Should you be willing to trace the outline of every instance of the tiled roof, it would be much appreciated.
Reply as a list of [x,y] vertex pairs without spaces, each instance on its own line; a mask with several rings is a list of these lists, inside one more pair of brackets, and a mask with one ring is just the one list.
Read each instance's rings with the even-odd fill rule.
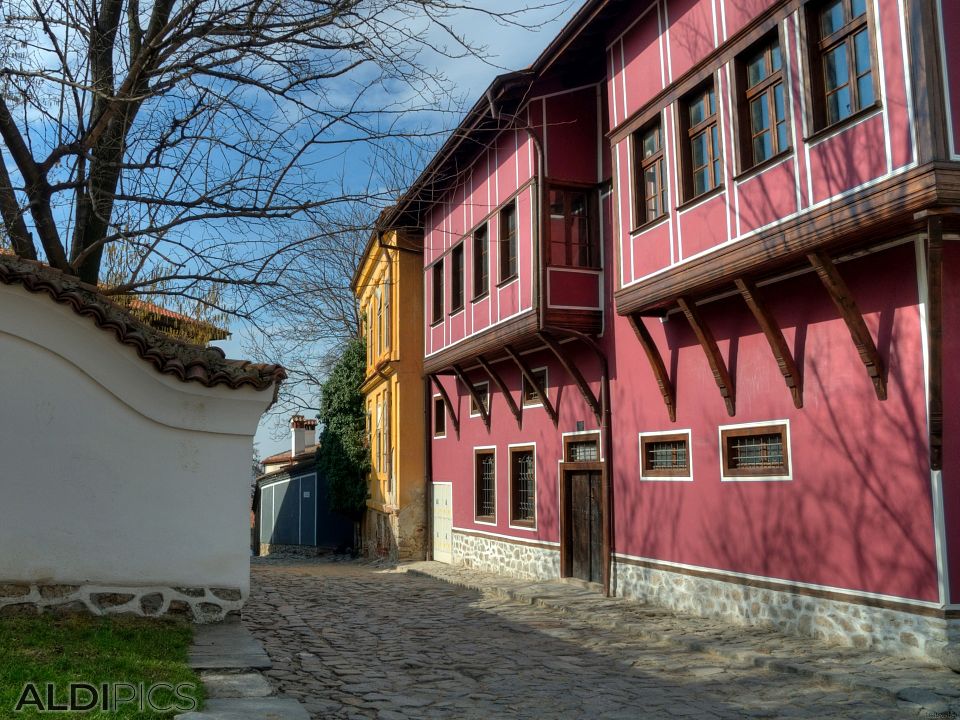
[[264,466],[282,463],[298,462],[302,460],[307,459],[313,456],[318,448],[317,444],[306,447],[304,451],[298,454],[291,459],[291,451],[275,454],[261,460],[261,462]]
[[193,345],[171,338],[139,321],[123,308],[90,286],[75,278],[40,263],[0,253],[0,283],[20,286],[33,293],[46,293],[53,301],[70,307],[78,315],[89,318],[102,330],[111,332],[117,341],[136,350],[140,358],[154,366],[161,373],[171,375],[184,382],[196,382],[208,387],[224,385],[234,389],[247,386],[262,390],[279,385],[287,376],[282,366],[227,359],[220,348]]

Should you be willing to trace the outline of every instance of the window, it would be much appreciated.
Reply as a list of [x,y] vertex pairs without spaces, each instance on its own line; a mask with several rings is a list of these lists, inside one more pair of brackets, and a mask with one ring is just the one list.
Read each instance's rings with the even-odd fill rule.
[[593,268],[600,268],[599,251],[591,230],[590,199],[587,191],[580,189],[568,189],[552,187],[549,192],[550,221],[549,230],[549,265],[558,266]]
[[433,404],[433,427],[434,437],[440,438],[445,437],[446,431],[446,411],[445,404],[442,397],[434,397]]
[[[484,410],[489,412],[489,382],[480,382],[473,385],[474,390],[479,397],[483,405]],[[479,416],[481,411],[471,395],[470,402],[470,416]]]
[[512,202],[500,211],[499,218],[499,254],[500,258],[499,267],[499,281],[503,283],[516,277],[518,273],[518,249],[516,204]]
[[636,133],[634,137],[634,164],[636,176],[636,216],[638,225],[655,220],[665,215],[667,211],[667,190],[661,121],[659,117],[654,123]]
[[444,299],[444,278],[443,259],[434,264],[432,270],[432,323],[435,324],[443,321]]
[[685,140],[682,144],[683,155],[686,171],[684,176],[686,200],[691,200],[716,188],[721,184],[721,159],[716,97],[712,80],[681,102],[681,121]]
[[477,450],[475,456],[475,475],[476,519],[491,522],[495,521],[496,507],[496,483],[495,450]]
[[455,314],[464,308],[464,245],[462,242],[451,250],[451,314]]
[[599,462],[599,443],[598,436],[594,436],[595,439],[583,440],[567,440],[565,446],[565,462]]
[[692,479],[690,456],[690,435],[688,431],[675,433],[640,433],[640,451],[641,479]]
[[811,74],[814,79],[814,108],[816,129],[821,129],[841,121],[859,111],[874,105],[877,99],[873,69],[873,54],[866,0],[830,0],[816,4],[808,15],[808,35],[817,41],[811,44]]
[[[542,401],[536,389],[528,382],[524,376],[522,385],[523,406],[542,405]],[[546,393],[547,390],[547,368],[539,368],[531,371],[531,373],[539,383]]]
[[383,321],[383,312],[382,289],[378,286],[374,293],[374,303],[376,314],[376,344],[375,357],[382,353],[383,345],[383,337],[382,333]]
[[486,223],[474,230],[473,237],[473,299],[475,300],[485,295],[489,289],[489,252],[488,227]]
[[383,337],[383,346],[385,350],[390,350],[390,325],[391,321],[390,314],[390,297],[393,293],[393,288],[392,275],[390,271],[390,267],[388,264],[386,279],[383,286],[383,326],[381,330]]
[[536,476],[534,447],[510,448],[510,488],[511,508],[510,519],[512,524],[531,526],[535,524],[536,516]]
[[742,89],[739,109],[741,168],[745,170],[763,162],[789,149],[788,127],[786,117],[786,103],[782,56],[778,36],[768,38],[746,55],[738,59],[736,66],[738,83]]
[[788,445],[788,424],[784,423],[756,426],[735,426],[721,427],[720,431],[721,439],[722,474],[724,479],[790,479],[791,472]]

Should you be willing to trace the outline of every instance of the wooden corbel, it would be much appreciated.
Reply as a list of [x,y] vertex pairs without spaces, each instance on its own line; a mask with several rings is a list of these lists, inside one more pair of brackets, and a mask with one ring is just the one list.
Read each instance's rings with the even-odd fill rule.
[[556,341],[547,333],[540,331],[538,335],[552,352],[565,370],[574,380],[584,399],[594,413],[598,426],[603,424],[601,404],[599,400],[590,388],[582,374],[576,366],[569,361],[568,357],[564,355]]
[[781,373],[792,396],[795,407],[799,409],[803,407],[802,378],[780,327],[759,294],[756,286],[749,278],[737,278],[735,283],[740,293],[764,334],[776,360]]
[[430,374],[430,378],[433,383],[439,392],[446,408],[447,412],[451,419],[458,438],[460,434],[459,420],[453,406],[450,398],[446,390],[440,381],[436,374]]
[[687,298],[681,297],[676,301],[686,317],[704,352],[713,373],[714,378],[724,400],[728,414],[732,417],[735,415],[735,389],[726,364],[720,352],[713,334],[703,320],[695,303]]
[[862,315],[848,287],[830,257],[821,251],[809,254],[808,258],[847,326],[859,355],[874,386],[877,397],[881,401],[887,399],[886,375],[876,346],[865,323]]
[[478,356],[477,361],[486,372],[492,381],[497,387],[503,395],[512,414],[515,418],[519,429],[522,428],[522,411],[515,401],[509,389],[496,371],[486,360],[483,356]]
[[522,358],[510,345],[506,345],[504,349],[507,354],[515,363],[519,369],[523,377],[534,389],[538,394],[544,408],[554,425],[558,427],[558,414],[554,406],[550,400],[545,390]]
[[490,426],[490,417],[489,408],[483,403],[474,386],[469,380],[460,366],[454,363],[453,370],[455,375],[466,388],[470,396],[479,409],[480,414],[486,428],[489,432]]
[[676,399],[675,390],[665,366],[662,356],[643,322],[642,317],[631,313],[628,318],[652,368],[655,377],[672,422],[676,422]]

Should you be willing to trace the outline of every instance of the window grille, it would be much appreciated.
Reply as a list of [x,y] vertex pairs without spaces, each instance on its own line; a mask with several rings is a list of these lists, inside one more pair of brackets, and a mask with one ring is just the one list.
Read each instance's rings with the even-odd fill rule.
[[519,523],[534,523],[536,511],[535,500],[535,460],[533,450],[514,450],[511,454],[512,515],[512,521]]
[[687,441],[676,440],[678,441],[665,441],[648,443],[646,449],[646,461],[648,469],[657,470],[686,470],[688,466],[687,451]]
[[476,514],[478,518],[494,518],[496,509],[495,502],[496,489],[495,484],[495,455],[491,452],[477,453],[476,460]]
[[786,423],[759,427],[721,429],[723,473],[726,477],[781,477],[789,475],[789,464]]
[[572,462],[595,462],[599,461],[599,454],[598,443],[595,439],[585,441],[575,441],[567,443],[567,461]]

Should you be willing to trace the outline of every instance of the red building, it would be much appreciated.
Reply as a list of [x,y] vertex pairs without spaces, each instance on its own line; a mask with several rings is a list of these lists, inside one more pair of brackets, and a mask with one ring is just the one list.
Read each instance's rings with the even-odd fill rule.
[[430,395],[435,557],[525,577],[577,576],[608,593],[852,644],[939,657],[959,668],[960,549],[960,365],[948,361],[960,347],[960,154],[960,37],[943,31],[960,23],[960,6],[935,0],[659,0],[590,0],[528,70],[498,77],[387,219],[387,225],[423,235],[426,315],[425,368]]

